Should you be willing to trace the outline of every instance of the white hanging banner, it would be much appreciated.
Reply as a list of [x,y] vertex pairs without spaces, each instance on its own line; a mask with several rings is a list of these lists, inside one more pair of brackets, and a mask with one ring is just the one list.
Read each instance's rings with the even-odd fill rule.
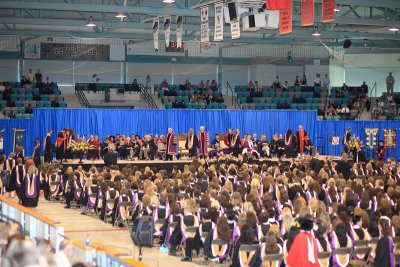
[[158,19],[153,19],[153,37],[154,49],[157,53],[159,50],[159,19],[157,18]]
[[177,19],[176,33],[177,41],[177,48],[182,48],[182,40],[183,24],[183,18],[182,16],[178,16]]
[[207,45],[209,42],[209,26],[208,9],[208,5],[206,6],[201,8],[201,28],[200,33],[201,31],[201,36],[200,41],[201,45]]
[[165,41],[166,47],[169,47],[170,45],[170,30],[171,20],[171,16],[168,16],[164,18],[164,27]]
[[240,20],[236,21],[232,21],[231,24],[231,33],[232,39],[239,39],[240,37]]
[[223,3],[218,3],[214,5],[215,10],[214,14],[215,18],[214,27],[215,25],[214,32],[214,41],[222,41],[223,39],[223,27],[224,23],[223,14]]

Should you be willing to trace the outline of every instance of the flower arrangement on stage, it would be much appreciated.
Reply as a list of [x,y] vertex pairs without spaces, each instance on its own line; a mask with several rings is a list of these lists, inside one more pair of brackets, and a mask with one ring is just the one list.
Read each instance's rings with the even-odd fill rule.
[[85,142],[79,142],[75,144],[76,145],[72,147],[73,152],[78,153],[85,153],[87,152],[89,148],[89,144]]
[[362,141],[361,141],[359,137],[358,137],[352,136],[354,137],[350,137],[350,139],[348,143],[348,147],[352,149],[355,149],[357,145],[358,146],[363,147]]

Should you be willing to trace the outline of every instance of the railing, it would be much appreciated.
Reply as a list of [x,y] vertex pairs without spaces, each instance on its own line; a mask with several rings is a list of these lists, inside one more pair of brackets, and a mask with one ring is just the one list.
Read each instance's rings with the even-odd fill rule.
[[33,239],[42,239],[49,240],[52,247],[53,247],[58,251],[60,242],[63,240],[64,229],[63,225],[47,218],[37,213],[32,210],[20,205],[13,201],[3,196],[0,197],[1,210],[0,211],[2,216],[6,216],[12,220],[18,221],[23,228],[21,232],[24,232]]
[[236,110],[237,106],[240,110],[241,108],[241,106],[236,96],[235,95],[235,94],[228,81],[227,83],[227,88],[229,89],[227,94],[229,97],[229,92],[231,92],[232,98],[232,107],[233,105]]
[[75,87],[75,93],[81,106],[87,108],[91,108],[91,106],[89,102],[86,97],[85,93],[84,92],[84,88],[79,85],[76,84]]
[[[48,240],[57,253],[58,251],[62,240],[64,240],[64,226],[60,223],[56,222],[41,215],[32,210],[21,205],[5,197],[0,195],[0,216],[3,220],[16,222],[21,227],[20,232],[34,239],[43,239]],[[136,267],[148,267],[150,266],[134,259],[133,253],[129,254],[125,254],[101,243],[94,242],[89,246],[77,240],[70,240],[73,245],[73,260],[83,262],[93,266],[112,267],[116,266],[121,267],[135,266]]]
[[154,109],[158,109],[158,107],[151,96],[147,90],[143,85],[144,84],[139,84],[140,92],[142,97],[147,101],[148,105],[148,107]]
[[374,98],[375,97],[376,99],[377,95],[377,82],[375,82],[370,92],[370,101],[374,92],[375,94]]

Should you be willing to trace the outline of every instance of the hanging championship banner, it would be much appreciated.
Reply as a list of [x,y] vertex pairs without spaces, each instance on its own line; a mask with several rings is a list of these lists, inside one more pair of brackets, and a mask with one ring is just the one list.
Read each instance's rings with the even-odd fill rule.
[[385,149],[395,149],[396,147],[396,140],[397,136],[396,133],[396,129],[384,129],[384,145]]
[[13,144],[13,152],[18,151],[22,149],[23,149],[24,139],[25,134],[25,130],[23,129],[13,129],[14,133]]
[[209,30],[208,11],[208,6],[206,6],[201,8],[201,31],[200,29],[201,36],[200,40],[201,46],[207,46],[209,42]]
[[240,20],[236,21],[233,21],[231,24],[231,33],[232,39],[239,39],[240,37]]
[[177,41],[177,48],[182,48],[182,40],[183,24],[183,18],[182,16],[178,16],[177,21],[176,31]]
[[267,0],[266,3],[266,9],[271,10],[281,10],[288,9],[290,4],[291,7],[292,0]]
[[302,0],[301,5],[301,26],[312,26],[314,23],[314,0]]
[[157,53],[159,50],[159,20],[158,18],[153,20],[153,43],[154,49]]
[[335,12],[334,10],[336,5],[335,0],[323,0],[322,5],[322,22],[324,23],[333,22],[335,17]]
[[222,3],[218,3],[214,5],[215,10],[214,13],[215,20],[214,25],[214,41],[222,41],[223,39],[223,27],[224,23],[223,18],[223,5]]
[[288,34],[292,32],[292,1],[289,1],[290,3],[288,8],[286,9],[280,10],[279,23],[279,29],[280,35]]
[[165,41],[166,47],[169,47],[170,43],[170,33],[171,17],[169,16],[164,18],[164,27]]
[[366,148],[371,149],[375,148],[377,145],[377,140],[378,128],[367,128],[365,129],[366,137],[366,142],[365,144]]
[[40,43],[33,43],[25,42],[24,45],[24,58],[27,59],[40,59],[41,53],[41,47]]

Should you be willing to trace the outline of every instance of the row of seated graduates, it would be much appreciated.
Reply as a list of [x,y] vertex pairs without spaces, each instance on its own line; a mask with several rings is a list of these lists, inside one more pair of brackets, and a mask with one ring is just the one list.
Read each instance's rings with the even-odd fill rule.
[[[381,217],[390,218],[398,224],[392,228],[397,237],[400,225],[400,218],[393,216],[399,213],[398,206],[389,204],[398,203],[399,195],[395,190],[396,182],[391,175],[363,178],[359,182],[355,179],[346,181],[341,174],[336,174],[335,165],[331,163],[331,167],[326,163],[319,175],[309,170],[304,178],[300,179],[304,174],[305,166],[296,164],[289,167],[278,167],[271,169],[266,165],[262,166],[242,164],[225,166],[211,166],[206,170],[201,162],[195,160],[190,167],[185,168],[183,174],[176,169],[171,173],[147,169],[138,174],[133,166],[131,173],[135,173],[135,181],[129,186],[129,172],[122,170],[123,175],[115,175],[113,181],[108,172],[96,174],[96,169],[92,169],[85,185],[95,184],[94,179],[101,176],[105,178],[103,182],[96,182],[102,195],[96,199],[95,206],[105,216],[120,217],[118,209],[112,214],[115,204],[111,206],[110,198],[123,202],[131,201],[134,206],[132,221],[137,221],[137,216],[150,215],[156,220],[157,233],[161,234],[160,243],[166,242],[171,245],[171,255],[178,245],[183,245],[182,240],[186,239],[185,255],[191,257],[191,248],[198,250],[203,244],[205,255],[222,260],[231,255],[233,262],[237,263],[240,245],[247,242],[261,243],[263,251],[263,237],[274,236],[280,252],[290,251],[289,237],[292,230],[296,231],[295,227],[285,221],[285,216],[303,215],[311,213],[317,216],[316,224],[323,230],[314,232],[324,251],[340,247],[346,247],[357,238],[361,240],[380,237],[378,226]],[[210,249],[215,239],[224,237],[228,240],[227,246],[222,255],[216,255],[214,250]],[[393,172],[398,166],[393,161],[389,164],[370,166],[365,169],[375,168],[374,172]],[[194,236],[184,230],[193,226],[198,228]],[[250,239],[240,237],[240,232],[247,232],[250,228]],[[73,179],[69,178],[74,185],[80,176],[79,169]],[[227,237],[222,230],[230,229],[231,234]],[[353,221],[359,228],[353,227],[349,220]],[[92,192],[85,188],[82,192]],[[180,179],[183,184],[176,184]],[[155,204],[157,198],[160,205]],[[284,171],[287,176],[281,176]],[[262,196],[259,200],[257,195]],[[372,185],[375,181],[376,187]]]

